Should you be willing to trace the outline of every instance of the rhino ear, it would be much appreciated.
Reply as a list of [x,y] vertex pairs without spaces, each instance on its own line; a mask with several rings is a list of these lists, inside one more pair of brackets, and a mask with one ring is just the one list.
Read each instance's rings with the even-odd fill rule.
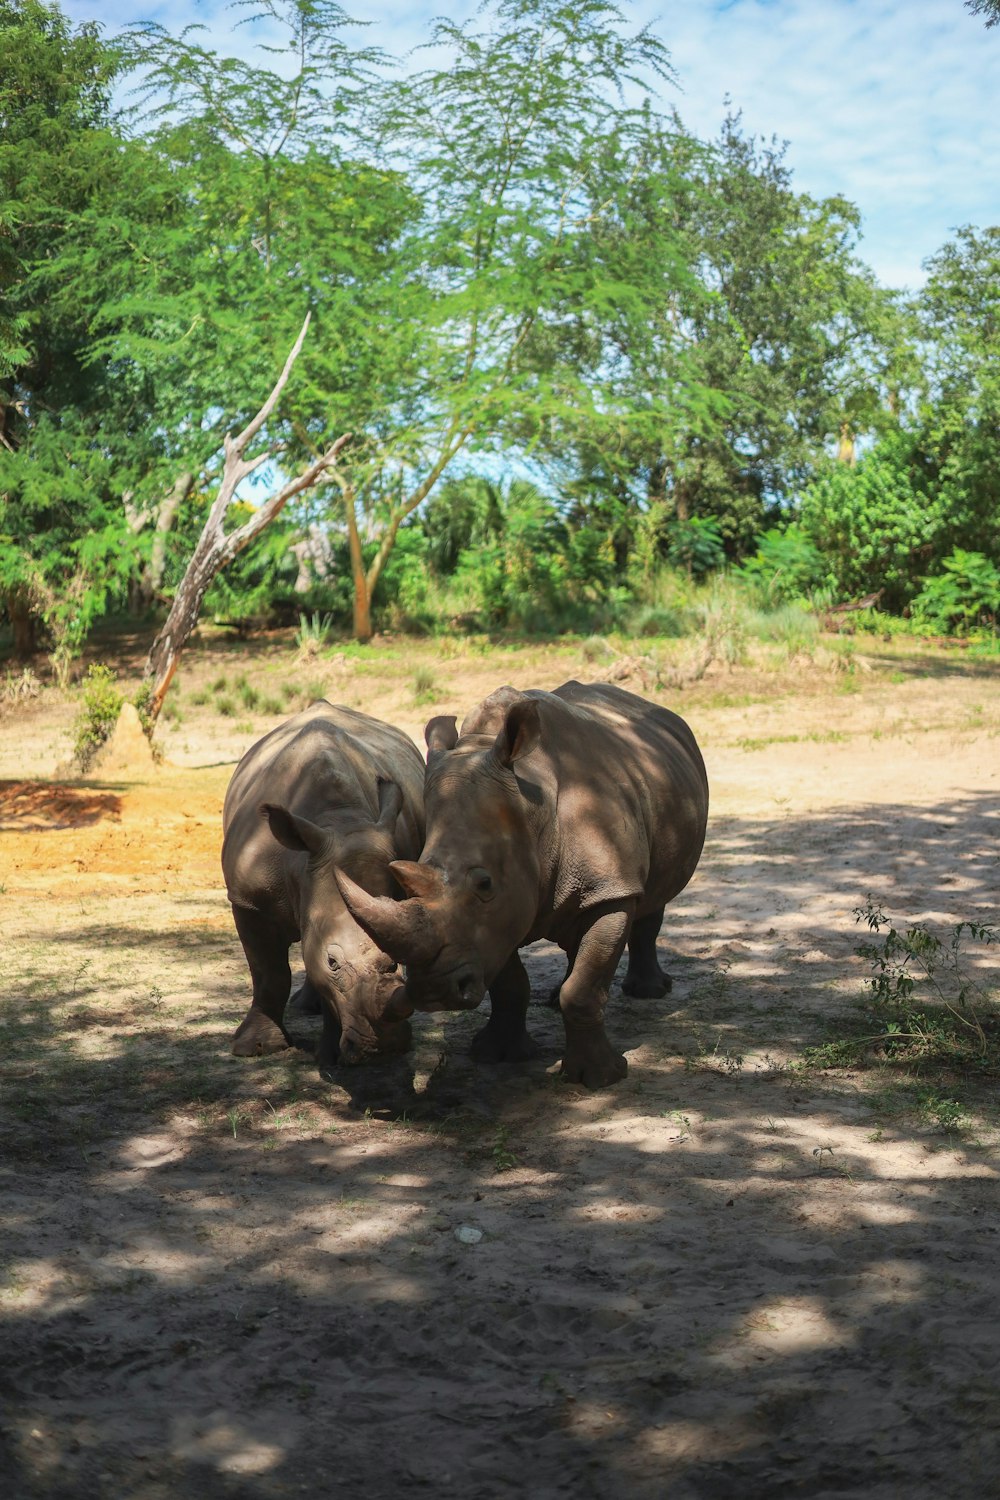
[[530,699],[521,699],[508,709],[503,727],[497,735],[494,745],[494,754],[503,765],[508,766],[529,753],[537,746],[541,735],[540,717],[537,703]]
[[425,727],[424,735],[429,757],[454,748],[458,740],[457,719],[453,714],[431,718]]
[[378,777],[378,795],[379,813],[377,823],[380,828],[393,831],[404,801],[402,791],[397,783],[387,778]]
[[406,896],[424,899],[432,899],[441,894],[444,882],[441,872],[436,868],[430,865],[413,861],[397,860],[389,863],[389,870],[403,890]]
[[302,817],[281,806],[264,803],[260,808],[261,815],[267,819],[272,833],[278,842],[288,849],[299,852],[307,852],[315,856],[325,853],[333,841],[330,833]]

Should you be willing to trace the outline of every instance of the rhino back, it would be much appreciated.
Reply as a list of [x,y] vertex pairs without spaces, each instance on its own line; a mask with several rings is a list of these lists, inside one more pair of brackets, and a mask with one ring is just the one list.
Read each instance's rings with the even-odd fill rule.
[[531,779],[533,762],[539,761],[539,783],[551,782],[557,787],[555,816],[551,823],[553,844],[552,899],[556,910],[586,909],[605,902],[638,897],[637,915],[657,909],[683,889],[692,876],[703,847],[707,820],[708,790],[704,763],[690,728],[679,715],[610,684],[582,684],[573,680],[550,693],[531,690],[526,696],[537,699],[543,731],[539,747],[518,764],[518,774]]
[[258,811],[262,802],[277,803],[321,826],[331,826],[337,817],[353,810],[375,821],[378,815],[378,778],[394,780],[403,792],[403,808],[395,829],[398,856],[415,859],[423,840],[423,761],[413,742],[401,731],[356,710],[321,700],[268,733],[246,752],[233,774],[224,802],[222,865],[231,901],[252,907],[273,903],[296,907],[296,890],[306,866],[306,856],[281,848]]

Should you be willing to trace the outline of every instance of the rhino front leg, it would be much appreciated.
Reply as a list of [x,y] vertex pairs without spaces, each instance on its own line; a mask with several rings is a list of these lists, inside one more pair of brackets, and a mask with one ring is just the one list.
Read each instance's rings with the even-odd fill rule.
[[625,994],[638,998],[661,998],[672,989],[672,980],[661,968],[658,961],[656,943],[663,919],[664,906],[634,921],[628,940],[628,965],[622,988]]
[[525,1019],[530,996],[530,981],[516,950],[490,985],[491,1014],[488,1022],[473,1038],[470,1051],[476,1061],[490,1063],[525,1060],[537,1054],[539,1048],[526,1030]]
[[560,1073],[567,1081],[580,1083],[591,1089],[605,1087],[623,1078],[627,1072],[627,1060],[611,1046],[604,1029],[603,1018],[609,989],[629,933],[631,909],[615,908],[604,912],[595,919],[580,940],[571,968],[561,986],[560,1005],[566,1029],[566,1045]]
[[288,958],[289,942],[273,924],[267,922],[256,912],[233,906],[234,921],[249,965],[253,986],[253,999],[250,1009],[233,1036],[231,1051],[236,1056],[258,1056],[280,1051],[291,1045],[281,1023],[291,984],[291,974]]

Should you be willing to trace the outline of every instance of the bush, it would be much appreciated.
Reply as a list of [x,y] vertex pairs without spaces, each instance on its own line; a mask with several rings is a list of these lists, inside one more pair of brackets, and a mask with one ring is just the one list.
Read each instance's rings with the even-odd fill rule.
[[801,497],[800,522],[803,534],[822,556],[824,572],[823,582],[841,601],[881,591],[884,608],[901,610],[916,594],[942,540],[944,520],[941,505],[928,494],[903,442],[883,443],[854,467],[840,464],[814,483]]
[[708,518],[694,517],[687,520],[674,520],[666,526],[667,560],[673,567],[684,570],[691,576],[700,579],[721,566],[724,560],[724,544],[720,529],[716,522]]
[[995,631],[1000,610],[1000,570],[980,552],[969,552],[956,548],[942,563],[943,573],[926,579],[912,606],[912,615],[916,624],[945,633],[965,634],[979,625]]
[[822,585],[825,561],[799,522],[792,521],[783,528],[773,527],[756,539],[757,552],[738,569],[735,576],[755,586],[763,600],[768,603],[780,604],[809,597]]
[[84,681],[81,709],[74,723],[74,758],[82,771],[86,771],[92,763],[97,753],[110,736],[117,722],[125,697],[116,685],[114,672],[106,665],[94,664],[89,668]]

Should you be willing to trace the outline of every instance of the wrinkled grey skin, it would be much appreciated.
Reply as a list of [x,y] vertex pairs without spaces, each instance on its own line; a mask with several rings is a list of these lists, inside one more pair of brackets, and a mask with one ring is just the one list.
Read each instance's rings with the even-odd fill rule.
[[427,725],[428,767],[425,794],[427,837],[419,863],[395,862],[391,870],[410,898],[398,903],[375,900],[342,877],[340,886],[352,911],[383,948],[407,965],[407,994],[417,1010],[475,1009],[489,990],[492,1016],[473,1042],[473,1055],[486,1062],[520,1058],[534,1050],[524,1025],[530,987],[517,948],[543,937],[556,941],[568,955],[568,970],[557,997],[566,1027],[563,1076],[597,1089],[626,1075],[627,1061],[610,1045],[602,1023],[609,987],[626,943],[630,954],[623,989],[634,996],[660,997],[671,987],[656,958],[656,941],[666,904],[687,885],[699,861],[707,826],[708,790],[704,764],[691,731],[679,716],[612,685],[568,683],[551,693],[500,688],[468,716],[458,737],[454,719],[434,719]]
[[289,945],[300,938],[310,1000],[318,1001],[324,1024],[318,1055],[321,1068],[366,1060],[376,1053],[406,1051],[411,1039],[399,968],[352,918],[337,887],[336,870],[343,870],[366,892],[389,899],[396,889],[388,868],[395,857],[415,858],[422,845],[424,763],[407,735],[358,711],[320,701],[265,736],[246,753],[232,777],[225,800],[222,863],[230,903],[253,980],[253,1004],[234,1036],[232,1051],[242,1057],[270,1053],[290,1045],[281,1021],[290,990]]

